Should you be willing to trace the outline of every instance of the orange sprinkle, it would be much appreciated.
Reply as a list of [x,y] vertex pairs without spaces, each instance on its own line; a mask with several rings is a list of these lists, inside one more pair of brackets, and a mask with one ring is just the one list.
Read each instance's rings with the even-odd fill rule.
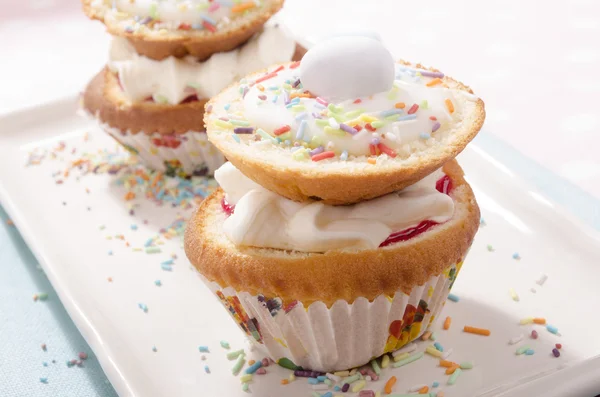
[[444,322],[443,327],[444,330],[448,330],[450,328],[451,322],[451,317],[449,316],[447,316]]
[[289,66],[289,69],[293,69],[297,68],[300,64],[300,61],[297,61],[293,63]]
[[546,319],[544,318],[534,318],[533,321],[536,324],[541,325],[545,325],[546,323]]
[[313,96],[309,93],[293,93],[290,95],[290,99],[293,99],[297,97],[304,98],[313,98]]
[[451,361],[441,359],[439,363],[442,367],[450,368],[455,366],[459,366],[459,364]]
[[248,365],[253,365],[255,362],[255,360],[249,360],[248,363]]
[[424,394],[428,393],[429,389],[428,386],[425,386],[419,390],[419,394]]
[[425,341],[429,339],[432,334],[432,332],[431,331],[427,331],[421,336],[421,340]]
[[124,196],[124,199],[128,201],[134,199],[135,197],[135,193],[134,193],[130,191]]
[[327,151],[315,155],[310,159],[315,162],[320,161],[325,159],[334,157],[335,156],[335,152],[331,151]]
[[431,87],[442,83],[442,80],[439,78],[434,78],[433,80],[429,81],[426,85],[426,86]]
[[379,150],[383,153],[387,154],[389,157],[394,158],[398,155],[397,154],[394,150],[382,143],[379,143],[377,146]]
[[445,104],[447,108],[448,112],[452,114],[454,111],[454,106],[451,100],[447,98],[446,100],[445,98]]
[[445,395],[443,391],[438,391],[436,395],[436,397],[445,397]]
[[289,380],[287,379],[281,379],[281,382],[279,382],[283,385],[287,385],[289,382]]
[[368,158],[368,160],[367,160],[369,164],[371,164],[375,165],[376,163],[376,159],[374,158]]
[[404,109],[406,107],[405,103],[400,102],[395,104],[395,108],[402,109]]
[[263,85],[259,84],[258,83],[257,88],[262,92],[264,92],[265,89]]
[[391,394],[392,392],[392,388],[395,384],[397,380],[398,379],[394,376],[393,376],[389,378],[389,379],[386,383],[384,389],[385,393],[387,394]]
[[476,334],[484,336],[489,336],[491,333],[491,331],[487,329],[478,328],[470,326],[464,326],[463,332],[464,330],[464,332]]
[[112,277],[109,277],[107,278],[108,282],[112,282],[113,281]]
[[231,8],[231,12],[233,13],[242,12],[250,9],[255,7],[255,3],[253,2],[245,2],[247,3],[242,3],[234,6]]
[[449,368],[446,369],[445,374],[448,375],[452,375],[456,370],[457,369],[461,367],[457,365],[458,366],[453,366]]

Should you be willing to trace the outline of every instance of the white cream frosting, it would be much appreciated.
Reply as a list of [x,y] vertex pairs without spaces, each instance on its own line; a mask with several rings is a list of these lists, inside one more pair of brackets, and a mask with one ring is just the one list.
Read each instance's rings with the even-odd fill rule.
[[201,98],[209,98],[216,95],[229,84],[247,74],[264,68],[271,64],[291,60],[295,50],[295,42],[276,26],[265,26],[264,31],[256,35],[242,47],[233,51],[215,54],[205,62],[199,62],[191,56],[180,58],[170,57],[159,61],[138,55],[127,39],[113,36],[109,56],[109,66],[112,71],[118,74],[121,86],[128,99],[132,101],[142,101],[149,97],[160,103],[177,104],[187,97],[195,93]]
[[445,174],[439,170],[411,186],[400,191],[367,201],[348,206],[330,206],[318,202],[304,203],[292,201],[267,190],[249,179],[230,163],[226,163],[215,172],[215,178],[226,194],[229,203],[235,205],[235,212],[224,221],[223,229],[228,238],[236,245],[291,250],[306,252],[323,252],[340,249],[375,249],[394,232],[401,231],[416,225],[425,220],[430,220],[440,223],[447,221],[452,217],[454,210],[453,200],[447,195],[436,190],[436,181]]

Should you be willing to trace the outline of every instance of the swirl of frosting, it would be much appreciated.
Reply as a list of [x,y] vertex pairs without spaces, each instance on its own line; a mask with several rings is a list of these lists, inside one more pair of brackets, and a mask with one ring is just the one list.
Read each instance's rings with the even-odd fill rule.
[[151,96],[158,103],[176,104],[194,94],[201,98],[211,98],[232,82],[253,71],[259,70],[274,63],[290,60],[294,54],[295,42],[283,32],[281,28],[274,26],[265,26],[264,31],[256,35],[242,47],[233,51],[215,54],[205,62],[197,62],[192,56],[181,58],[170,57],[159,61],[138,55],[127,39],[113,36],[109,56],[109,68],[118,75],[125,96],[132,101],[142,101]]
[[441,223],[450,219],[454,211],[454,202],[450,197],[436,189],[436,181],[445,174],[439,170],[408,188],[371,200],[348,206],[331,206],[316,202],[295,202],[268,191],[245,176],[230,163],[226,163],[215,172],[215,178],[226,194],[227,201],[235,206],[235,211],[223,224],[224,233],[235,245],[292,250],[306,252],[323,252],[340,249],[373,249],[379,247],[392,233],[416,226],[425,220]]
[[[273,144],[292,153],[293,159],[318,161],[334,158],[344,161],[354,157],[386,155],[391,158],[405,158],[418,151],[444,140],[462,121],[465,101],[478,101],[475,97],[445,79],[442,73],[390,63],[391,57],[379,41],[370,37],[342,36],[328,40],[326,46],[322,45],[308,51],[301,63],[275,66],[263,74],[256,74],[241,80],[237,89],[231,89],[229,95],[222,96],[227,103],[214,109],[211,117],[216,133],[233,132],[235,140],[240,144],[255,145]],[[348,62],[361,54],[372,55],[376,61]],[[321,65],[323,76],[318,76]]]

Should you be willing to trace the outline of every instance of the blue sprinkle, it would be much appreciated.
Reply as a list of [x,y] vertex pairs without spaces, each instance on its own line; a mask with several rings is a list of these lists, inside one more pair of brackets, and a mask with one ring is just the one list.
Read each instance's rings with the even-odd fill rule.
[[191,23],[191,28],[195,30],[202,30],[204,28],[202,24],[196,23],[192,24]]
[[428,133],[424,132],[420,134],[420,138],[423,139],[430,139],[431,137],[432,136]]
[[241,143],[241,141],[238,135],[234,133],[235,134],[232,134],[233,139],[238,143]]
[[204,369],[207,374],[210,374],[211,373],[209,368],[207,364],[206,366],[205,364]]
[[259,359],[259,361],[257,361],[246,369],[245,373],[248,374],[252,374],[256,372],[262,365],[262,363]]
[[152,349],[153,352],[157,352],[157,350],[156,346],[153,346]]
[[151,246],[153,244],[154,240],[153,238],[149,238],[145,243],[144,246],[147,247]]
[[451,292],[448,296],[448,299],[454,302],[459,302],[460,299],[459,296],[456,295],[452,293]]
[[201,15],[201,18],[205,21],[214,26],[216,26],[216,21],[210,17],[206,15]]
[[46,367],[48,366],[48,363],[47,362],[43,362],[43,366]]
[[333,396],[331,392],[328,392],[324,394],[320,397],[331,397]]
[[342,389],[340,387],[336,385],[335,387],[334,385],[334,391],[339,391]]
[[156,286],[162,286],[162,282],[159,280],[155,280],[155,282],[154,282]]
[[225,105],[224,108],[227,112],[229,110],[231,105],[229,103]]
[[486,225],[486,223],[483,217],[481,217],[480,220],[480,225]]
[[300,114],[295,118],[296,121],[300,121],[306,119],[308,117],[308,113],[304,112]]
[[272,103],[277,103],[278,99],[278,95],[275,95],[272,100]]
[[304,120],[302,120],[297,131],[296,138],[296,140],[300,140],[303,139],[305,130],[306,130],[307,126],[307,122]]
[[532,355],[534,354],[534,350],[530,349],[529,349],[525,351],[525,354],[528,355]]
[[138,229],[138,226],[135,224],[133,224],[130,226],[131,230],[135,230],[134,231]]
[[546,327],[547,331],[548,331],[553,334],[557,334],[558,332],[558,331],[557,327],[551,325],[547,325]]
[[144,311],[144,313],[147,313],[148,312],[148,308],[147,305],[146,305],[142,303],[138,303],[138,307]]
[[443,347],[439,342],[435,342],[434,345],[434,346],[438,351],[442,352],[444,351]]
[[199,352],[205,353],[209,353],[209,348],[206,346],[199,346]]
[[410,115],[404,116],[397,119],[396,121],[399,122],[405,121],[414,120],[417,118],[416,114],[412,114]]
[[340,160],[343,161],[347,161],[348,157],[348,153],[347,150],[344,150],[340,156]]
[[521,258],[518,252],[515,252],[512,256],[513,259],[517,260],[521,259]]
[[434,381],[432,384],[433,389],[434,388],[437,388],[439,386],[439,382],[438,381]]
[[405,112],[401,109],[391,109],[389,110],[388,110],[380,112],[380,117],[384,117],[383,118],[396,114],[401,114]]
[[109,250],[108,253],[109,256],[112,256],[113,255],[113,251],[111,250]]
[[40,377],[42,378],[39,378],[41,383],[47,384],[48,382],[48,378],[44,377]]
[[328,378],[325,376],[318,376],[317,379],[321,382],[326,381],[324,380]]
[[308,379],[308,383],[314,385],[318,384],[319,382],[317,378],[315,378],[309,377]]

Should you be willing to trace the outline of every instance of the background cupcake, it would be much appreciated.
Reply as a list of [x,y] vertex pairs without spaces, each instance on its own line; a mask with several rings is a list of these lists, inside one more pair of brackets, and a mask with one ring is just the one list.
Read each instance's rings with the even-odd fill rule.
[[[210,175],[225,159],[207,140],[203,125],[204,107],[209,98],[237,79],[251,71],[259,70],[274,62],[301,58],[304,52],[279,26],[273,23],[262,26],[267,18],[280,7],[279,2],[267,1],[228,16],[225,11],[232,8],[222,7],[216,2],[172,1],[158,2],[117,2],[110,8],[103,2],[84,3],[85,12],[92,17],[103,20],[113,35],[107,66],[91,80],[83,95],[83,109],[98,119],[104,129],[129,150],[139,156],[148,166],[171,175]],[[251,31],[250,40],[236,48],[231,48],[231,40],[225,40],[224,35],[241,36],[240,29],[246,34]],[[186,29],[184,24],[197,19],[203,21],[195,30]],[[206,26],[211,26],[207,20],[214,22],[214,29]],[[227,41],[218,47],[219,40]]]

